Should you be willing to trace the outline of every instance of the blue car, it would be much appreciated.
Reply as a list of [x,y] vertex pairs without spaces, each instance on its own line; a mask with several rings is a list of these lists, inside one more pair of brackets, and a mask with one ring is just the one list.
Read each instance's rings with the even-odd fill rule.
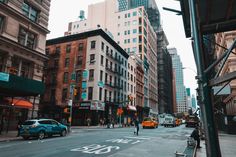
[[60,123],[55,120],[51,119],[31,119],[33,120],[28,120],[24,122],[21,126],[20,131],[20,136],[24,138],[25,140],[30,138],[31,137],[37,137],[40,139],[42,139],[46,137],[47,136],[52,136],[56,134],[58,134],[62,136],[66,136],[68,130],[66,126]]

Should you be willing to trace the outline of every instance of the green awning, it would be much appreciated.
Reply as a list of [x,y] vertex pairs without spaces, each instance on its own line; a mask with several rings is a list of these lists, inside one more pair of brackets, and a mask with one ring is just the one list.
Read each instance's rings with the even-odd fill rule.
[[8,75],[9,75],[9,78],[7,79],[0,79],[0,95],[9,96],[36,96],[40,94],[43,94],[45,89],[45,86],[43,82],[30,79],[21,77],[18,76],[5,73],[3,74]]

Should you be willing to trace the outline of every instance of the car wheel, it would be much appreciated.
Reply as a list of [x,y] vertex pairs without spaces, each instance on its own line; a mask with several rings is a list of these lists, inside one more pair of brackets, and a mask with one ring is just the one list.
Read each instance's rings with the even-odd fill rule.
[[45,138],[45,134],[44,131],[40,131],[38,135],[38,139],[42,140],[43,139]]
[[62,130],[60,135],[64,137],[65,135],[66,137],[66,130]]
[[143,128],[144,129],[145,129],[144,125]]
[[29,138],[29,136],[23,136],[24,141],[25,140],[28,140]]

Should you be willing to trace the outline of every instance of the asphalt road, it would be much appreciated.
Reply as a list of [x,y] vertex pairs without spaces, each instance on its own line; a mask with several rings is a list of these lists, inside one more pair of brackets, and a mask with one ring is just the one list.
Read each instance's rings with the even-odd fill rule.
[[97,129],[73,129],[71,133],[65,137],[56,137],[48,138],[41,140],[34,139],[28,140],[22,140],[6,142],[0,142],[0,157],[69,157],[93,157],[97,156],[104,157],[166,157],[172,157],[176,151],[180,152],[183,151],[186,146],[187,138],[193,130],[192,128],[187,128],[183,125],[178,127],[172,128],[165,128],[161,126],[155,129],[140,129],[139,137],[133,134],[134,128],[126,128],[104,129],[99,128]]

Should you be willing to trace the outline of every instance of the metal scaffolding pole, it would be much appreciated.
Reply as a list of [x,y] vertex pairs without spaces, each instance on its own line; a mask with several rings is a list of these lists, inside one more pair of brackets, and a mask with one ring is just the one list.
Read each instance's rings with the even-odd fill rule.
[[201,34],[199,24],[197,19],[196,6],[196,0],[189,0],[189,5],[192,35],[194,43],[193,42],[194,53],[196,64],[198,76],[198,80],[200,99],[202,110],[204,126],[206,134],[206,141],[207,157],[221,157],[220,147],[219,146],[218,133],[217,133],[214,121],[214,114],[212,105],[211,88],[208,83],[209,79],[207,75],[207,74],[204,73],[204,69],[203,52],[201,45]]

